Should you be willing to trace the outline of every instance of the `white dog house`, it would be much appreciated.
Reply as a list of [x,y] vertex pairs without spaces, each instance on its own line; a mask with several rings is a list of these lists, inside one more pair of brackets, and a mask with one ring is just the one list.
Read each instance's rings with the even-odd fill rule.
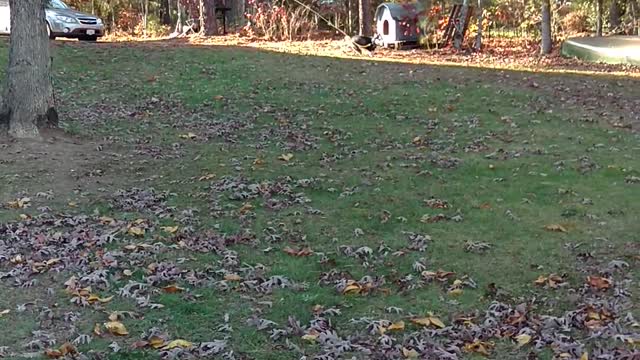
[[405,43],[414,43],[418,41],[418,18],[415,4],[410,4],[383,3],[377,7],[375,18],[376,22],[377,33],[380,37],[384,46],[388,47],[392,46],[397,47]]

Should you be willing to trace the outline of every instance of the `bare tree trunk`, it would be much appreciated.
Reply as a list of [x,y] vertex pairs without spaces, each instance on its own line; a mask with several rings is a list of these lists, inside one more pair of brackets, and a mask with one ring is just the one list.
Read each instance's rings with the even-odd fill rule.
[[175,33],[179,35],[182,34],[183,30],[182,10],[181,4],[181,0],[177,0],[177,21],[176,26]]
[[469,0],[463,0],[463,4],[460,13],[459,17],[460,21],[460,27],[459,31],[456,31],[454,36],[453,43],[453,47],[461,51],[465,34],[463,32],[465,23],[469,9],[469,3],[468,5]]
[[8,121],[8,135],[18,138],[36,138],[40,136],[39,129],[49,127],[58,127],[58,116],[55,109],[51,73],[51,62],[49,44],[45,20],[44,0],[9,0],[11,10],[10,17],[11,27],[9,61],[6,82],[7,86],[3,104],[4,122]]
[[370,0],[359,0],[359,34],[365,36],[371,36],[372,25],[371,21],[370,6]]
[[161,9],[162,13],[162,21],[163,25],[171,25],[172,21],[171,19],[170,0],[163,0],[161,1],[162,7]]
[[482,48],[483,19],[483,7],[482,0],[478,0],[477,17],[478,25],[477,23],[478,29],[474,46],[474,48],[479,52]]
[[619,4],[618,4],[617,0],[612,0],[611,2],[609,14],[609,31],[612,32],[618,33],[619,31],[619,27],[621,23],[620,16],[621,18],[621,13]]
[[640,35],[640,28],[639,30],[640,25],[638,22],[638,17],[640,14],[640,12],[638,8],[638,1],[636,0],[629,0],[629,9],[631,16],[633,24],[633,26],[631,34],[634,35]]
[[353,17],[352,4],[351,0],[347,0],[347,31],[345,31],[349,34],[352,34],[353,30]]
[[601,37],[603,34],[603,0],[597,0],[597,7],[596,36]]
[[205,0],[205,17],[206,17],[205,21],[204,34],[208,36],[218,35],[218,30],[216,14],[215,0]]
[[551,21],[551,17],[550,0],[543,0],[542,5],[542,12],[541,33],[542,37],[541,46],[541,54],[550,54],[552,50],[552,38]]
[[198,7],[199,13],[199,31],[201,34],[204,33],[204,30],[206,26],[205,5],[205,0],[199,0],[199,9]]

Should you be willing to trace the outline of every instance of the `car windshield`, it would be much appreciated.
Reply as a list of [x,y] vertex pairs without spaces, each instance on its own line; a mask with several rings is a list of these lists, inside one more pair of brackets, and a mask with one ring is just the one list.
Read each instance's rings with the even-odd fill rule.
[[67,9],[68,7],[65,3],[59,0],[47,0],[46,5],[47,3],[47,8],[56,9]]

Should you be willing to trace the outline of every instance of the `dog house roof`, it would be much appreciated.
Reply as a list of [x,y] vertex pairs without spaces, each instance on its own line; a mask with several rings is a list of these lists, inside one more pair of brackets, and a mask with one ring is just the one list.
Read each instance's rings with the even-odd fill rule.
[[378,7],[376,11],[376,17],[380,16],[385,9],[387,9],[394,20],[399,21],[404,20],[411,19],[415,17],[417,13],[416,6],[412,4],[381,3]]

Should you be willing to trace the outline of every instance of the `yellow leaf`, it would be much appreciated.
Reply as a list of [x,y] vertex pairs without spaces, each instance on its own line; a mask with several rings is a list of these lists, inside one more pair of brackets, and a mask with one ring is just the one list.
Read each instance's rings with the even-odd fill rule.
[[100,298],[98,295],[92,294],[87,298],[87,301],[90,303],[100,302],[98,303],[107,303],[111,301],[114,297],[113,295],[105,298]]
[[164,350],[168,350],[176,348],[189,348],[193,346],[193,343],[190,342],[182,339],[177,339],[170,342],[161,348]]
[[318,335],[316,334],[306,334],[301,337],[304,340],[311,342],[315,342],[318,337]]
[[463,293],[463,289],[459,288],[456,288],[451,290],[447,293],[451,296],[458,296],[462,294]]
[[435,317],[430,317],[428,318],[431,324],[436,327],[440,328],[444,328],[445,326],[445,325],[439,318]]
[[485,356],[489,356],[489,350],[494,346],[493,343],[478,341],[480,340],[476,340],[475,342],[467,344],[463,347],[466,352],[473,353],[477,353],[481,354]]
[[68,205],[70,207],[77,207],[77,203],[75,202],[69,202]]
[[411,319],[411,322],[415,324],[423,326],[427,326],[431,325],[431,322],[430,318],[426,317],[422,318],[417,318]]
[[419,355],[419,353],[414,349],[408,349],[404,347],[402,349],[403,356],[407,359],[418,359]]
[[413,138],[412,141],[413,144],[418,145],[422,143],[422,138],[419,136],[417,136]]
[[182,139],[193,139],[197,138],[197,135],[195,133],[189,132],[190,133],[180,135],[179,137]]
[[261,166],[265,164],[265,161],[263,159],[257,158],[256,158],[253,163],[253,165],[257,166]]
[[56,359],[60,358],[64,356],[59,350],[47,349],[44,352],[47,357],[52,359]]
[[166,227],[161,227],[161,230],[170,234],[174,234],[178,231],[179,227],[177,226],[164,226]]
[[96,323],[94,327],[93,332],[96,335],[101,336],[103,333],[102,329],[100,325],[101,324]]
[[589,360],[588,352],[585,351],[585,353],[584,351],[580,358],[580,360]]
[[20,220],[24,220],[23,221],[27,220],[31,220],[32,218],[33,217],[27,214],[20,214],[19,216]]
[[563,226],[559,224],[549,224],[544,227],[545,230],[555,232],[568,232],[568,230]]
[[245,203],[239,210],[239,211],[241,214],[245,214],[250,211],[254,209],[254,207],[253,205],[249,203]]
[[135,236],[140,237],[144,236],[145,232],[146,231],[142,228],[134,226],[131,227],[130,226],[127,232],[131,235]]
[[400,321],[390,325],[387,329],[389,331],[399,331],[404,330],[405,326],[405,325],[404,321]]
[[289,161],[295,156],[291,153],[286,153],[288,154],[283,154],[278,157],[278,159],[287,162]]
[[342,292],[344,294],[358,294],[362,291],[362,287],[358,284],[354,282],[345,287]]
[[162,347],[165,346],[165,340],[157,336],[152,336],[149,340],[149,345],[154,348],[157,349]]
[[119,336],[125,336],[129,334],[125,326],[121,322],[117,321],[109,321],[104,324],[105,327],[111,334]]
[[529,335],[525,334],[521,334],[515,337],[518,344],[518,346],[523,346],[527,344],[531,341],[532,337]]
[[229,281],[241,281],[242,279],[242,277],[237,274],[227,274],[224,276],[224,280]]

